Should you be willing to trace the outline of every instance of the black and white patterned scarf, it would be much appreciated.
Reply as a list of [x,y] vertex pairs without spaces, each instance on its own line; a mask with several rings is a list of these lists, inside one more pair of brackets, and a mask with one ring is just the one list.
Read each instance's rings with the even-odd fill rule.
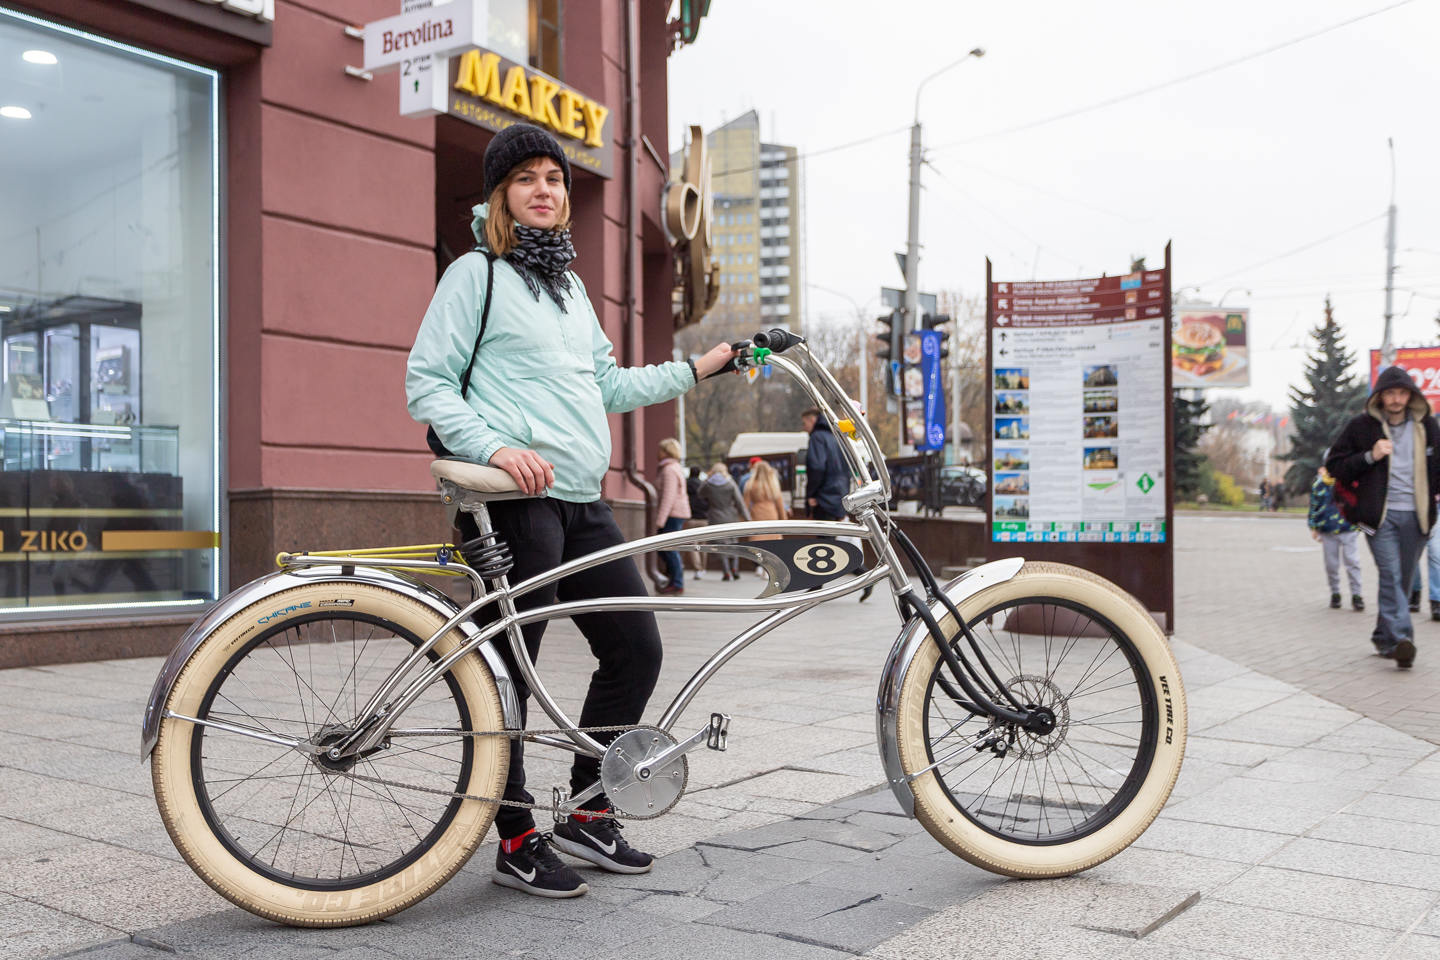
[[538,228],[516,223],[514,229],[518,244],[504,257],[518,272],[538,302],[543,288],[563,314],[566,310],[564,297],[571,292],[571,282],[567,272],[576,255],[569,230],[558,231]]

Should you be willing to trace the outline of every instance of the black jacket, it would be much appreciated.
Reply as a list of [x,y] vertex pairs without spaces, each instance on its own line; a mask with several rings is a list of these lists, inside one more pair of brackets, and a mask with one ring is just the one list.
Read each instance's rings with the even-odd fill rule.
[[851,487],[849,469],[840,449],[838,441],[825,420],[818,418],[809,436],[806,459],[806,500],[816,500],[815,510],[836,518],[844,517],[842,499],[849,491]]
[[[1412,429],[1415,433],[1414,451],[1415,507],[1422,533],[1428,534],[1436,519],[1436,493],[1440,491],[1440,429],[1427,401],[1403,369],[1392,365],[1380,373],[1363,412],[1349,421],[1331,447],[1326,467],[1336,480],[1334,491],[1335,499],[1346,519],[1372,533],[1383,521],[1390,473],[1390,457],[1371,462],[1370,453],[1377,440],[1391,437],[1393,429]],[[1400,386],[1411,391],[1407,420],[1400,427],[1392,428],[1385,421],[1380,400],[1382,391]]]

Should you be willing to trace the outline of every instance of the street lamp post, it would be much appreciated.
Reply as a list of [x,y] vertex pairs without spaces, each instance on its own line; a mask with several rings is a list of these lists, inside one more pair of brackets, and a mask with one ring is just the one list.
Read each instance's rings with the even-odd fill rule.
[[859,393],[858,400],[862,411],[868,416],[868,352],[870,348],[870,340],[868,326],[866,322],[867,312],[873,303],[878,299],[878,295],[867,300],[863,307],[850,296],[838,290],[814,283],[806,283],[807,287],[832,294],[848,301],[855,310],[855,314],[861,325],[862,339],[859,352]]
[[[986,54],[984,49],[976,46],[963,57],[930,74],[921,80],[916,90],[914,116],[911,131],[909,174],[909,196],[907,241],[904,267],[905,283],[902,324],[904,332],[914,332],[921,328],[918,307],[919,218],[920,198],[920,174],[923,157],[923,139],[919,111],[921,94],[926,83],[972,58],[981,58]],[[904,433],[904,414],[901,407],[900,446],[902,451],[908,447]]]

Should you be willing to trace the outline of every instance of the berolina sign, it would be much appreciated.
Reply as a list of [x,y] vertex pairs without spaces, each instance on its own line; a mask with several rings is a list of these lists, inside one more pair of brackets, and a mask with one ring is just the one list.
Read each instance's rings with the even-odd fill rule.
[[476,46],[485,41],[483,21],[475,16],[475,4],[456,2],[433,7],[426,7],[366,24],[364,30],[364,70],[374,73],[394,69],[407,60],[430,55],[442,56]]

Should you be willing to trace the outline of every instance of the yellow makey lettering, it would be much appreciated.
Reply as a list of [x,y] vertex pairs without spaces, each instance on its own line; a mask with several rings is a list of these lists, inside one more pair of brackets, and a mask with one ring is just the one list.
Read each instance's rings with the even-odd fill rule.
[[510,68],[506,76],[504,87],[499,103],[508,109],[527,118],[533,119],[526,74],[523,67],[517,65]]
[[466,92],[478,98],[487,99],[496,104],[502,104],[499,71],[500,56],[491,52],[482,53],[473,49],[464,53],[461,58],[455,88]]
[[555,108],[554,99],[560,88],[558,84],[541,75],[530,76],[530,92],[532,116],[536,122],[556,130],[560,130],[560,121]]
[[604,125],[610,109],[590,100],[585,100],[583,104],[587,130],[584,142],[586,146],[599,148],[604,146],[603,131]]

